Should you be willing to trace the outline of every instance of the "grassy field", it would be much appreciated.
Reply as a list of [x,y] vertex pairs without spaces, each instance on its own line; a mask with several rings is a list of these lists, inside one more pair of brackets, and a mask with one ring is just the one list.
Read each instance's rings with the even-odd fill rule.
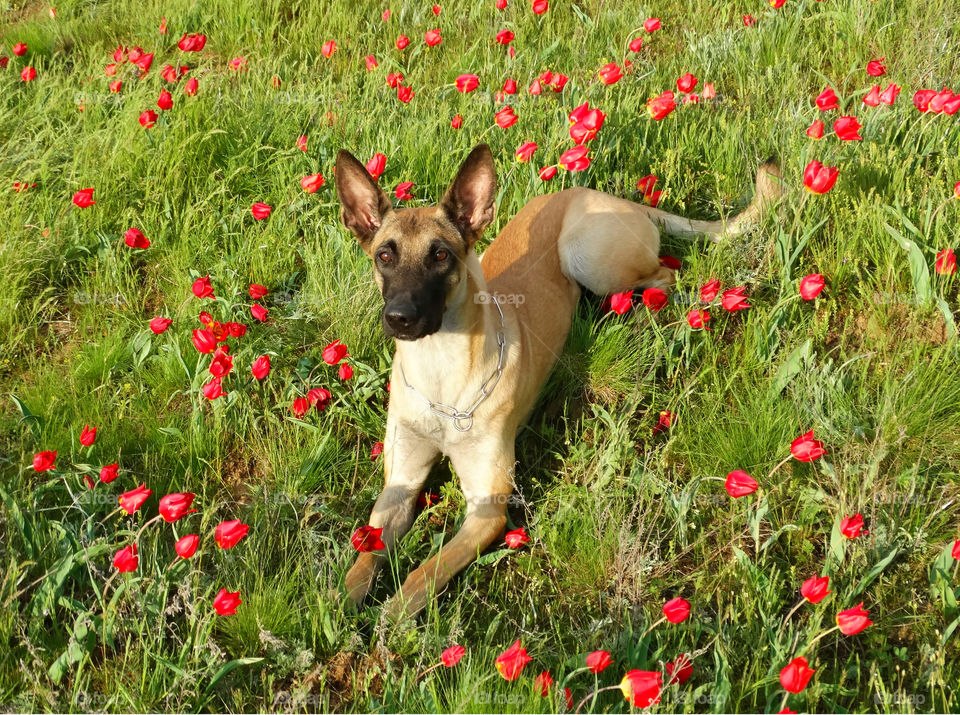
[[[789,0],[778,10],[761,0],[553,1],[542,16],[525,0],[444,1],[438,16],[429,2],[65,0],[55,6],[0,2],[0,140],[0,606],[0,711],[565,711],[564,684],[576,703],[635,669],[658,672],[684,652],[694,658],[690,680],[665,686],[654,712],[958,712],[960,581],[951,549],[960,532],[960,375],[956,331],[958,280],[935,270],[937,252],[957,246],[960,116],[919,112],[910,101],[920,88],[960,90],[960,6],[953,0]],[[606,315],[599,295],[583,298],[567,347],[518,443],[518,490],[508,518],[531,536],[525,547],[489,549],[413,624],[394,628],[380,619],[380,606],[406,574],[456,530],[464,509],[455,474],[439,468],[429,484],[439,500],[420,514],[372,597],[358,612],[343,603],[341,582],[355,555],[350,539],[382,487],[382,464],[370,452],[383,435],[392,347],[380,329],[380,303],[366,255],[339,222],[331,165],[338,149],[388,156],[382,187],[414,181],[412,205],[437,201],[471,146],[488,141],[499,171],[498,213],[487,242],[531,196],[581,184],[640,201],[635,182],[655,173],[665,210],[711,220],[747,205],[757,165],[773,153],[784,167],[786,197],[757,230],[721,244],[666,238],[661,252],[683,262],[667,308]],[[229,342],[235,362],[216,401],[203,396],[210,362],[190,341],[201,310],[249,328]],[[590,168],[541,181],[537,173],[570,147],[568,112],[586,100],[608,116],[590,147]],[[746,289],[751,309],[730,313],[714,303],[710,331],[692,330],[685,317],[712,278]],[[716,93],[655,122],[644,106],[689,71]],[[822,196],[805,192],[801,177],[811,159],[840,168],[836,187]],[[197,511],[172,524],[155,521],[159,496],[195,492]],[[519,638],[533,660],[518,680],[506,682],[493,659]],[[816,672],[803,692],[785,697],[780,670],[801,654]],[[831,631],[836,613],[863,602],[874,624],[855,636]],[[790,458],[790,441],[812,429],[829,454],[808,464]],[[246,538],[230,550],[214,545],[216,524],[235,518],[251,526]],[[145,76],[127,61],[105,76],[118,45],[156,53]],[[348,346],[355,375],[346,381],[320,355],[336,338]],[[295,418],[292,402],[318,386],[333,392],[330,407]],[[801,582],[817,574],[831,577],[827,599],[797,607]],[[630,712],[622,693],[612,689],[587,700],[583,712]],[[721,480],[741,468],[760,483],[757,493],[733,500]],[[117,511],[117,496],[145,483],[154,493],[133,516]],[[570,77],[562,92],[528,93],[530,82],[547,70]],[[863,141],[839,141],[830,128],[841,114],[858,117]],[[677,596],[691,602],[687,621],[660,624],[662,604]],[[825,275],[827,288],[812,302],[797,297],[799,280],[811,272]],[[893,106],[861,104],[872,85],[903,87]],[[140,561],[134,572],[116,574],[114,552],[136,542]],[[233,616],[216,615],[212,599],[224,587],[244,601]],[[250,283],[268,286],[266,322],[251,317]],[[454,643],[467,648],[461,664],[424,673]],[[597,675],[583,669],[587,653],[608,650],[615,663]],[[189,533],[201,536],[196,556],[177,560],[173,541]],[[860,512],[867,526],[854,540],[841,535],[841,520]],[[601,65],[633,63],[615,85],[597,80]],[[813,101],[830,84],[841,108],[822,113]],[[199,53],[177,50],[184,32],[209,37]],[[397,71],[415,95],[403,104],[386,78]],[[254,381],[249,366],[261,354],[272,360],[270,377]],[[479,89],[461,95],[453,83],[462,72],[479,75]],[[190,285],[208,274],[217,298],[198,300]],[[56,449],[55,469],[36,472],[34,454]],[[505,102],[520,119],[506,130],[493,122]],[[128,248],[122,234],[142,229],[150,248]],[[533,678],[548,669],[557,684],[541,697]],[[525,140],[540,145],[529,164],[513,158]],[[299,179],[319,171],[327,183],[307,194]],[[95,205],[79,209],[70,197],[92,186]],[[503,28],[514,32],[515,57],[494,38]],[[167,64],[190,67],[177,83],[161,77]],[[520,89],[503,103],[495,95],[509,77]],[[828,126],[819,142],[804,133],[815,118]],[[888,74],[869,77],[866,63],[883,57]],[[78,441],[85,424],[99,428],[92,447]],[[147,329],[157,315],[173,319],[162,335]],[[101,483],[101,466],[118,463],[118,479]],[[160,115],[151,129],[137,122],[148,108]],[[442,43],[428,48],[423,33],[440,28]],[[156,108],[163,87],[172,92],[172,109]],[[268,219],[253,218],[257,201],[273,206]],[[674,414],[669,430],[654,429],[665,410]],[[645,32],[647,17],[660,17],[662,28]]]

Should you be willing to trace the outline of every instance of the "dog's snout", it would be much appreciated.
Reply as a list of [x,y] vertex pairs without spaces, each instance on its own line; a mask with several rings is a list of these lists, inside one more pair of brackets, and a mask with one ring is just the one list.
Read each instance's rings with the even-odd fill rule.
[[395,330],[402,330],[409,327],[419,318],[419,314],[415,304],[409,299],[395,299],[386,306],[384,312],[384,316],[387,323]]

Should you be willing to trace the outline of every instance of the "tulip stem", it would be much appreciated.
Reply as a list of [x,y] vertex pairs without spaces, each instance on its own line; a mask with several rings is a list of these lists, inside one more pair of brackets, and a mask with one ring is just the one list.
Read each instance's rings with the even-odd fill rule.
[[834,626],[834,627],[822,633],[816,637],[808,643],[801,649],[801,653],[805,652],[811,647],[818,641],[835,631],[839,630],[839,626]]
[[772,477],[780,468],[792,458],[792,454],[790,454],[777,464],[769,473],[766,478],[766,483],[769,484]]
[[641,636],[640,640],[642,640],[654,629],[661,624],[667,620],[665,616],[660,619],[651,625]]
[[785,709],[788,701],[789,693],[788,691],[785,691],[780,706],[780,712],[783,712]]
[[140,537],[146,528],[152,524],[162,519],[162,515],[158,515],[146,521],[141,527],[137,533],[134,539],[135,544],[139,543]]
[[415,677],[415,682],[419,680],[428,674],[443,665],[442,660],[434,665],[428,668]]
[[799,609],[803,605],[806,600],[805,598],[801,598],[797,603],[785,617],[781,628],[784,628],[790,619]]
[[597,689],[586,695],[578,704],[574,711],[574,715],[580,712],[581,709],[588,700],[596,697],[599,693],[620,688],[619,684]]

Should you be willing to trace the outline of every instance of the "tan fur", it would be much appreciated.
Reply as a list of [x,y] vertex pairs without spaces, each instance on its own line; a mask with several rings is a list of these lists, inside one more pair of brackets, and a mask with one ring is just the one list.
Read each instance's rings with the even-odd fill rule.
[[[718,235],[725,229],[722,222],[694,222],[583,187],[534,198],[508,223],[480,260],[472,248],[477,236],[468,236],[458,251],[457,277],[449,281],[441,330],[418,340],[397,340],[384,449],[385,485],[368,522],[383,529],[382,539],[389,550],[412,523],[416,498],[433,464],[446,454],[459,477],[468,508],[461,530],[441,550],[408,576],[400,591],[388,604],[385,613],[393,619],[415,614],[461,570],[503,533],[508,500],[514,488],[514,444],[518,427],[525,420],[566,341],[581,285],[603,295],[641,286],[671,286],[674,272],[659,265],[659,226]],[[400,234],[409,255],[417,255],[436,234],[447,237],[456,229],[448,211],[437,207],[385,212],[376,236],[360,237],[368,253],[381,236]],[[434,401],[464,409],[476,399],[480,387],[497,368],[499,350],[496,338],[501,321],[495,306],[475,299],[480,294],[501,295],[507,348],[503,374],[492,395],[475,411],[472,429],[458,433],[450,419],[432,413],[417,395],[405,388],[400,365],[414,388]],[[356,604],[364,598],[387,556],[383,553],[361,554],[345,579],[348,596]],[[727,225],[739,231],[779,194],[776,166],[764,165],[753,205]],[[366,222],[366,207],[377,205],[378,197],[369,195],[359,218],[345,208],[345,222]],[[468,199],[466,213],[481,230],[491,218],[479,210],[470,213]],[[340,190],[342,154],[337,169],[338,192],[349,201],[351,186]]]

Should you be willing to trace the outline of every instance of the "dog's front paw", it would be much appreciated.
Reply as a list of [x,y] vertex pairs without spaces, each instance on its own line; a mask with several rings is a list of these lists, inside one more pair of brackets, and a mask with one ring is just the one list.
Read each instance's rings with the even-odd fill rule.
[[347,600],[354,606],[359,606],[370,591],[375,577],[379,569],[378,558],[372,553],[362,553],[346,575],[344,586]]

